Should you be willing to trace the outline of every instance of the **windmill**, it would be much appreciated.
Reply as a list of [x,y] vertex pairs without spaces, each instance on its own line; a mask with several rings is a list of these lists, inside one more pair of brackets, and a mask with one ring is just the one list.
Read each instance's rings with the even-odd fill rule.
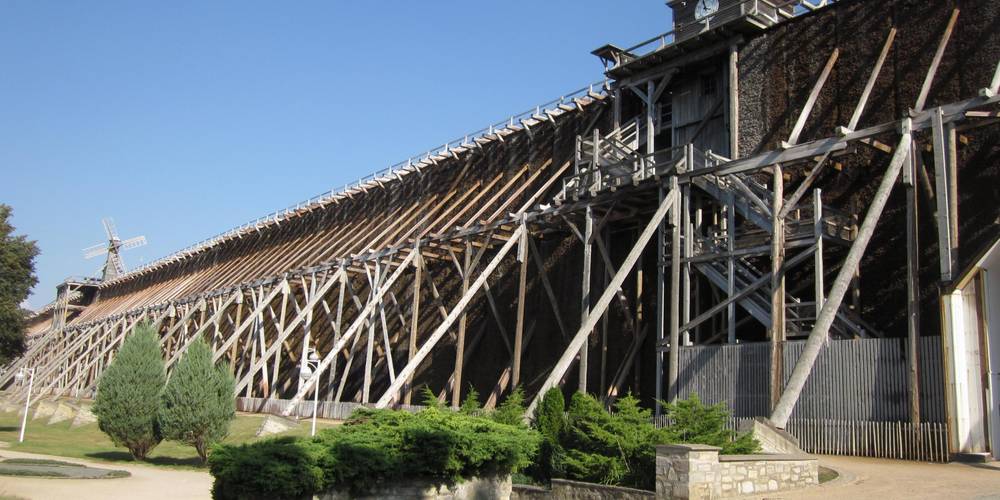
[[107,259],[101,271],[103,281],[112,280],[126,271],[121,255],[121,251],[143,246],[147,243],[145,236],[137,236],[124,241],[119,238],[113,220],[105,217],[102,221],[108,239],[107,243],[99,244],[83,249],[84,258],[88,259],[102,255],[107,253]]

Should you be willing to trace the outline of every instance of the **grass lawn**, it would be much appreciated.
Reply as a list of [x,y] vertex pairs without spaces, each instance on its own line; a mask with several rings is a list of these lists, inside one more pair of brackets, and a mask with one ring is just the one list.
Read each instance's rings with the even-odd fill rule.
[[[0,413],[0,441],[9,444],[6,448],[15,451],[79,458],[107,462],[133,462],[126,448],[115,447],[105,434],[99,430],[96,423],[71,429],[69,421],[47,425],[44,420],[28,421],[24,443],[17,443],[21,419],[16,413]],[[195,448],[171,441],[162,441],[150,454],[147,460],[148,464],[186,468],[201,468]],[[242,443],[258,440],[255,436],[264,416],[255,414],[238,414],[231,425],[230,433],[224,443]],[[299,427],[282,435],[308,435],[310,431],[310,421],[303,419]],[[317,429],[337,425],[329,421],[317,421]],[[0,457],[4,449],[0,448]]]

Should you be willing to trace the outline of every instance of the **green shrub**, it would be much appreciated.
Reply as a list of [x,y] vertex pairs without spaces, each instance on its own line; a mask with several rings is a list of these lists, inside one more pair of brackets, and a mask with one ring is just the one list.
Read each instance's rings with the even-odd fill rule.
[[421,395],[422,405],[431,408],[444,409],[445,405],[438,397],[428,385],[424,385],[420,391]]
[[[295,497],[313,494],[325,488],[348,489],[357,495],[385,481],[419,479],[441,482],[454,482],[464,478],[492,474],[507,474],[526,467],[537,450],[539,437],[527,428],[497,423],[488,418],[429,407],[418,413],[387,410],[360,409],[340,427],[323,430],[313,439],[287,439],[276,445],[274,440],[239,447],[217,446],[208,460],[216,482],[212,492],[216,498]],[[278,468],[269,462],[277,460],[279,454],[293,455],[295,465],[288,469]],[[266,484],[242,484],[248,478],[267,476]],[[295,485],[281,486],[286,482],[296,481]]]
[[524,418],[526,411],[524,403],[525,399],[522,387],[516,387],[493,413],[492,417],[494,421],[502,424],[525,427]]
[[724,454],[753,453],[759,450],[759,444],[749,434],[739,435],[726,428],[730,415],[724,405],[703,405],[695,394],[688,399],[665,405],[667,417],[673,422],[670,426],[658,430],[651,422],[651,410],[640,408],[638,399],[628,395],[615,402],[615,413],[609,413],[595,397],[580,393],[574,394],[564,417],[562,394],[557,388],[546,393],[536,412],[533,426],[542,436],[541,452],[532,472],[536,480],[543,481],[558,477],[588,482],[625,486],[649,490],[655,489],[655,445],[673,443],[693,443],[720,446]]
[[713,405],[704,405],[695,392],[688,399],[664,404],[666,415],[673,422],[665,430],[671,443],[694,443],[722,447],[721,454],[751,454],[760,450],[760,443],[749,433],[738,434],[726,427],[731,414],[724,403]]
[[200,337],[192,343],[174,369],[163,393],[162,404],[158,418],[163,437],[193,446],[204,463],[207,458],[208,449],[211,445],[222,441],[228,434],[230,422],[235,418],[234,379],[228,370],[213,365],[211,349]]
[[134,332],[126,338],[114,359],[101,376],[93,409],[100,429],[109,436],[114,444],[128,448],[133,457],[142,460],[162,440],[157,418],[165,381],[164,367],[156,331],[146,322],[135,327]]
[[211,495],[217,499],[298,499],[322,490],[324,486],[323,473],[319,463],[325,450],[313,441],[289,437],[282,437],[241,445],[218,445],[213,447],[209,462],[210,471],[215,478]]
[[470,385],[466,397],[461,404],[460,411],[465,414],[470,415],[475,415],[481,413],[482,409],[479,399],[479,394],[471,384]]
[[619,400],[615,406],[617,412],[613,415],[607,412],[598,400],[586,394],[578,393],[572,397],[568,411],[566,426],[561,443],[563,454],[552,467],[569,479],[652,490],[655,486],[655,445],[667,443],[667,435],[652,425],[650,411],[639,408],[637,399],[629,395]]

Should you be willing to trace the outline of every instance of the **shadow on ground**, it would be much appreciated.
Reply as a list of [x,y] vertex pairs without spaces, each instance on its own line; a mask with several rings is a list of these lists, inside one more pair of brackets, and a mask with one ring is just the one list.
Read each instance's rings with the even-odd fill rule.
[[200,467],[202,464],[198,457],[179,458],[162,456],[150,457],[143,461],[134,460],[131,455],[126,451],[108,451],[106,452],[97,452],[84,454],[88,457],[96,459],[114,462],[127,462],[139,464],[146,463],[153,465],[178,465]]

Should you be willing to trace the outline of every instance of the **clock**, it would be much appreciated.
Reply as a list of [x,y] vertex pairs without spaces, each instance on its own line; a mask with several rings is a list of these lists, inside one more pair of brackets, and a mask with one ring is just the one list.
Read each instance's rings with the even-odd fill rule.
[[695,19],[702,19],[717,12],[719,8],[719,0],[697,0],[697,3],[695,7]]

